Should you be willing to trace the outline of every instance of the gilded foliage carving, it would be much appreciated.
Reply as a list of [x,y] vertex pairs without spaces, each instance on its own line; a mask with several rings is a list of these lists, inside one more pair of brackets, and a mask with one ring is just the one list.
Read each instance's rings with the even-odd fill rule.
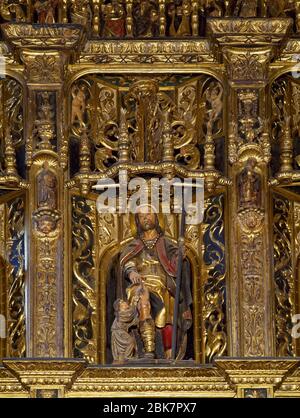
[[19,158],[17,165],[16,154],[22,153],[24,149],[24,121],[23,116],[24,112],[23,105],[23,90],[21,85],[15,80],[9,77],[6,77],[0,81],[0,98],[1,102],[0,111],[0,135],[1,139],[0,150],[0,175],[4,176],[5,175],[14,177],[15,181],[19,183],[20,179],[18,174],[25,175],[24,171],[24,157]]
[[25,220],[25,202],[23,197],[18,197],[8,203],[7,214],[7,233],[8,237],[7,242],[8,261],[7,270],[7,276],[8,280],[7,284],[8,294],[8,343],[9,351],[8,355],[12,357],[24,357],[26,352],[25,332],[25,250],[24,246]]
[[293,283],[292,250],[291,212],[292,208],[291,202],[287,199],[279,195],[275,195],[273,201],[274,209],[274,219],[273,223],[274,233],[274,270],[275,292],[275,310],[276,332],[276,350],[278,356],[290,356],[294,354],[294,349],[291,336],[293,308],[294,302],[294,296],[293,292],[295,291]]
[[203,257],[205,265],[208,270],[208,276],[207,280],[204,284],[204,304],[203,308],[204,324],[205,329],[204,338],[205,353],[206,361],[211,362],[217,356],[225,356],[227,352],[226,306],[226,272],[225,249],[224,220],[224,196],[220,195],[213,198],[208,199],[204,217],[205,232],[203,237],[204,251]]
[[33,55],[27,58],[27,77],[30,82],[51,83],[59,82],[61,78],[62,71],[61,66],[59,60],[59,56],[55,55],[50,55],[45,54],[41,55]]
[[97,42],[89,41],[80,56],[80,63],[92,62],[96,64],[120,64],[125,66],[127,64],[168,64],[172,65],[176,63],[180,64],[195,64],[203,62],[215,62],[215,58],[210,48],[207,40],[195,40],[189,42],[182,40],[178,43],[166,42],[162,45],[160,41],[152,40],[147,40],[147,44],[137,40],[125,41],[121,43],[117,41],[110,40]]
[[[203,154],[207,152],[213,154],[204,161],[211,161],[205,165],[206,169],[215,170],[214,155],[214,141],[223,142],[223,86],[216,80],[207,76],[193,77],[180,86],[177,82],[176,77],[158,76],[152,78],[127,76],[121,77],[109,77],[89,76],[76,80],[71,89],[72,98],[70,111],[71,121],[70,132],[71,140],[74,144],[82,139],[85,134],[89,140],[89,148],[87,152],[91,159],[89,170],[103,172],[120,160],[123,143],[127,142],[127,161],[138,163],[149,162],[154,163],[161,162],[165,151],[166,117],[171,125],[171,138],[174,145],[174,156],[175,162],[189,169],[195,170],[203,168]],[[205,148],[207,136],[212,145]],[[119,104],[123,107],[122,113]]]
[[268,68],[270,61],[270,54],[271,50],[268,48],[253,48],[248,50],[242,51],[238,48],[231,47],[233,48],[225,48],[225,57],[227,69],[229,76],[232,81],[245,80],[254,82],[255,81],[263,81],[267,79],[268,75]]
[[23,90],[20,84],[16,80],[9,78],[1,80],[1,84],[0,89],[2,108],[1,113],[3,113],[1,120],[1,126],[2,136],[6,131],[7,127],[9,127],[13,140],[14,146],[18,146],[24,143],[23,132]]
[[[0,211],[0,255],[6,254],[5,287],[0,283],[0,300],[8,313],[8,350],[1,348],[1,354],[17,357],[25,356],[25,223],[28,230],[28,320],[33,343],[26,352],[40,358],[66,355],[105,365],[108,349],[108,278],[119,251],[133,236],[131,216],[97,212],[93,186],[100,177],[116,179],[122,166],[128,169],[129,177],[174,176],[205,179],[206,206],[203,225],[186,227],[185,241],[193,272],[193,317],[195,325],[188,337],[195,361],[216,362],[217,366],[203,367],[185,367],[129,368],[89,367],[74,385],[73,392],[60,391],[68,396],[118,391],[124,395],[131,391],[155,394],[165,392],[197,393],[212,392],[235,396],[235,385],[243,385],[243,394],[253,398],[261,391],[269,395],[283,378],[277,368],[293,367],[285,360],[273,367],[271,361],[247,363],[219,365],[217,357],[230,355],[253,357],[274,355],[274,318],[277,356],[298,356],[296,343],[291,338],[292,317],[299,301],[299,203],[277,194],[270,209],[269,189],[274,185],[297,186],[299,182],[300,91],[296,64],[300,48],[297,36],[288,40],[290,28],[299,32],[300,2],[285,1],[108,0],[48,1],[46,11],[38,3],[5,1],[0,4],[0,15],[7,23],[1,26],[3,41],[0,48],[6,59],[5,72],[21,80],[24,86],[8,76],[0,81],[0,181],[2,185]],[[55,363],[53,375],[49,374],[51,363],[42,359],[36,376],[34,360],[23,367],[25,385],[69,385],[68,376],[59,377],[59,370],[67,370],[66,362]],[[175,242],[178,236],[178,218],[166,215],[164,231]],[[14,381],[0,371],[0,393],[21,390]],[[27,209],[19,188],[31,186]],[[295,375],[282,391],[299,390]],[[270,294],[275,300],[275,314],[268,304]],[[270,257],[273,250],[274,265],[273,285]],[[273,243],[269,244],[272,213]],[[299,191],[286,189],[285,196]],[[166,383],[156,382],[160,378],[171,379]],[[272,179],[268,173],[272,156]],[[276,76],[292,70],[292,75]],[[27,165],[21,163],[26,153]]]
[[264,297],[263,270],[263,262],[262,255],[264,251],[264,246],[262,234],[263,222],[264,214],[257,209],[247,209],[246,211],[242,211],[239,216],[240,232],[240,240],[239,253],[241,261],[241,268],[243,303],[242,313],[243,325],[244,348],[243,352],[246,357],[257,356],[263,356],[265,351],[264,336],[264,331],[262,325],[265,316]]
[[275,80],[272,86],[272,138],[272,149],[273,153],[272,168],[273,173],[278,179],[290,178],[294,169],[299,165],[299,150],[297,138],[299,137],[299,126],[300,110],[299,106],[300,90],[300,86],[297,80],[289,75],[285,75]]
[[59,241],[61,232],[61,215],[58,209],[58,180],[52,169],[50,169],[48,163],[44,163],[41,169],[37,172],[36,181],[36,200],[35,205],[36,209],[33,213],[34,241],[35,247],[36,263],[34,267],[37,279],[34,284],[34,290],[37,316],[34,322],[34,329],[36,341],[34,352],[37,357],[53,357],[62,355],[62,344],[60,338],[60,334],[59,325],[61,320],[58,313],[59,309],[60,293],[62,289],[58,264],[61,256],[61,246]]
[[97,358],[96,333],[96,307],[95,270],[95,256],[93,252],[95,244],[95,224],[96,220],[95,207],[93,203],[83,198],[74,196],[72,199],[72,223],[73,273],[73,333],[74,357],[84,358],[91,362],[96,362]]

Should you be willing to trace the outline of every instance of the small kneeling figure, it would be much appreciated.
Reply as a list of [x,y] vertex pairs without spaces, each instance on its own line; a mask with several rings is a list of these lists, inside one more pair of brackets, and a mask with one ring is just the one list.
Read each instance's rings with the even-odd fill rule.
[[132,306],[126,301],[122,299],[117,299],[114,303],[115,319],[111,328],[111,343],[113,359],[113,364],[121,364],[135,357],[136,351],[136,341],[133,335],[129,332],[130,328],[138,324],[138,314],[136,308]]

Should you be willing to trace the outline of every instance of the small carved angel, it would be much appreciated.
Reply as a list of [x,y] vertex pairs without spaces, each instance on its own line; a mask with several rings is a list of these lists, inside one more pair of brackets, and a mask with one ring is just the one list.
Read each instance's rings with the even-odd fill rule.
[[81,127],[85,126],[84,119],[84,114],[86,110],[86,99],[85,88],[82,84],[82,86],[73,86],[72,91],[72,107],[71,118],[71,122],[72,126],[74,124],[76,119],[78,120]]
[[209,103],[210,105],[210,109],[208,112],[208,117],[207,128],[208,132],[211,132],[213,127],[213,123],[218,119],[221,114],[223,107],[223,102],[222,98],[223,94],[223,87],[219,84],[215,84],[209,88],[206,92],[206,99]]

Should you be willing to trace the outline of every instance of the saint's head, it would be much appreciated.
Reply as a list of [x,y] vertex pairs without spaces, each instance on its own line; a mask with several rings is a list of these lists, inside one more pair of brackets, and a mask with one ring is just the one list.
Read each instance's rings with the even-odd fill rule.
[[159,224],[159,220],[157,214],[155,210],[152,206],[148,205],[145,205],[140,207],[135,215],[135,220],[137,228],[137,234],[139,237],[143,235],[146,231],[156,230],[159,234],[163,233]]

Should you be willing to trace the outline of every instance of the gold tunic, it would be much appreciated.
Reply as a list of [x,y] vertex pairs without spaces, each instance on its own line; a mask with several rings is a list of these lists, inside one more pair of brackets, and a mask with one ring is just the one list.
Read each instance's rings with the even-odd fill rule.
[[[144,284],[148,289],[150,293],[154,295],[162,302],[163,306],[156,315],[154,319],[156,327],[161,328],[165,327],[166,324],[173,324],[173,314],[174,300],[167,288],[167,276],[160,262],[155,247],[151,250],[144,248],[138,255],[125,264],[125,271],[136,270],[142,277]],[[133,298],[139,285],[131,285],[127,290],[127,296],[130,303],[132,303]]]

